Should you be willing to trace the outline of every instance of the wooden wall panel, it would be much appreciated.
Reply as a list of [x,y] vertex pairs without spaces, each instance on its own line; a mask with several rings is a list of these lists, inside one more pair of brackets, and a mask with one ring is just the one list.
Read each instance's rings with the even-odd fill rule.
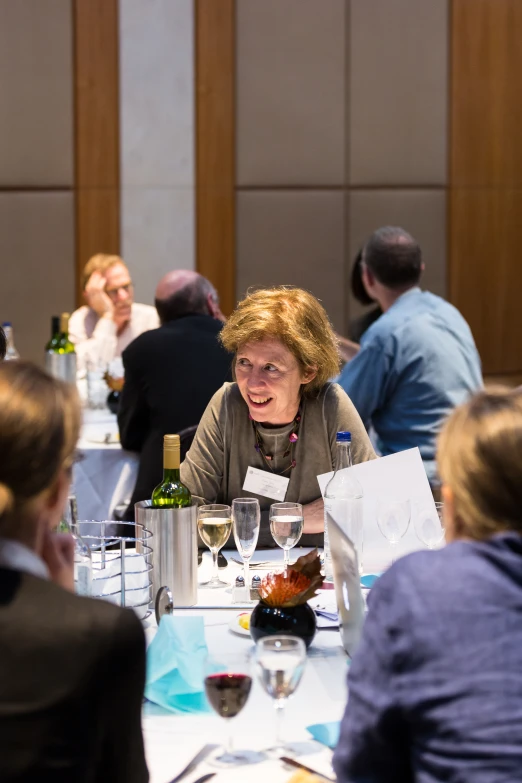
[[235,306],[235,100],[235,0],[195,0],[196,46],[196,269],[214,283],[219,293],[224,314],[229,314]]
[[74,0],[74,65],[75,131],[75,189],[77,294],[79,303],[82,295],[79,284],[83,267],[90,256],[97,252],[119,253],[120,243],[119,188],[119,135],[118,0]]
[[522,47],[522,3],[518,0],[452,0],[451,130],[450,135],[450,183],[448,216],[449,286],[450,298],[468,320],[476,339],[486,373],[514,373],[522,371],[522,349],[520,345],[522,330],[522,308],[519,303],[522,286],[522,267],[519,256],[522,219]]

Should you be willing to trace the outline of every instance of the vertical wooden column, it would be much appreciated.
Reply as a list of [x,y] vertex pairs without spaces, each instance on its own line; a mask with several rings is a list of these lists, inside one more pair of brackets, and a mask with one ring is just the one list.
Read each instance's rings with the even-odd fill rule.
[[235,306],[235,51],[235,0],[195,0],[196,79],[196,269],[214,284],[219,292],[223,311],[228,315]]
[[80,279],[83,266],[90,256],[97,252],[120,253],[119,134],[118,0],[73,0],[74,52],[75,159],[76,266],[77,298],[81,301]]
[[522,214],[522,3],[518,0],[452,0],[452,38],[449,220],[449,276],[450,298],[468,320],[476,339],[486,373],[516,373],[522,371],[522,309],[520,302],[522,287],[522,265],[520,258]]

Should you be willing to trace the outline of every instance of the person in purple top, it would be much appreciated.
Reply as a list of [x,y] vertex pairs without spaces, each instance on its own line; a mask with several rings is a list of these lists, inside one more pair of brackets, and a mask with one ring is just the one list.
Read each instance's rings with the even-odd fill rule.
[[499,389],[480,392],[450,416],[438,441],[438,463],[443,486],[447,546],[440,550],[417,552],[401,559],[378,580],[370,595],[369,610],[360,645],[352,661],[348,677],[349,697],[333,762],[339,783],[509,783],[522,782],[522,395],[520,391]]

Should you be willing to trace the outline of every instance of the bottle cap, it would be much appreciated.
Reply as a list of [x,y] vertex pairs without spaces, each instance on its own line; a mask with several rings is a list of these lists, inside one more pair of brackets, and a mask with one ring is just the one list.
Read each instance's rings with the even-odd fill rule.
[[12,323],[8,321],[4,321],[2,324],[2,327],[11,327],[12,325]]
[[177,434],[165,434],[164,437],[164,448],[175,449],[180,449],[180,436]]
[[339,442],[351,442],[351,433],[347,431],[339,431],[341,432],[337,432],[336,441]]

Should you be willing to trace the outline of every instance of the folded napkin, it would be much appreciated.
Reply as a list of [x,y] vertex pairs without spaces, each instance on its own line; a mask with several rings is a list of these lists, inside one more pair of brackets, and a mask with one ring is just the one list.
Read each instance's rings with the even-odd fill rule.
[[377,580],[381,574],[368,574],[361,577],[360,581],[361,587],[366,588],[372,588]]
[[319,723],[306,727],[308,732],[312,735],[314,739],[332,749],[336,747],[339,739],[340,731],[340,721],[333,721],[335,722]]
[[145,693],[147,699],[165,708],[177,713],[187,713],[210,712],[204,689],[205,670],[208,653],[204,631],[204,618],[196,616],[179,617],[165,614],[161,619],[158,630],[147,651],[147,679]]

